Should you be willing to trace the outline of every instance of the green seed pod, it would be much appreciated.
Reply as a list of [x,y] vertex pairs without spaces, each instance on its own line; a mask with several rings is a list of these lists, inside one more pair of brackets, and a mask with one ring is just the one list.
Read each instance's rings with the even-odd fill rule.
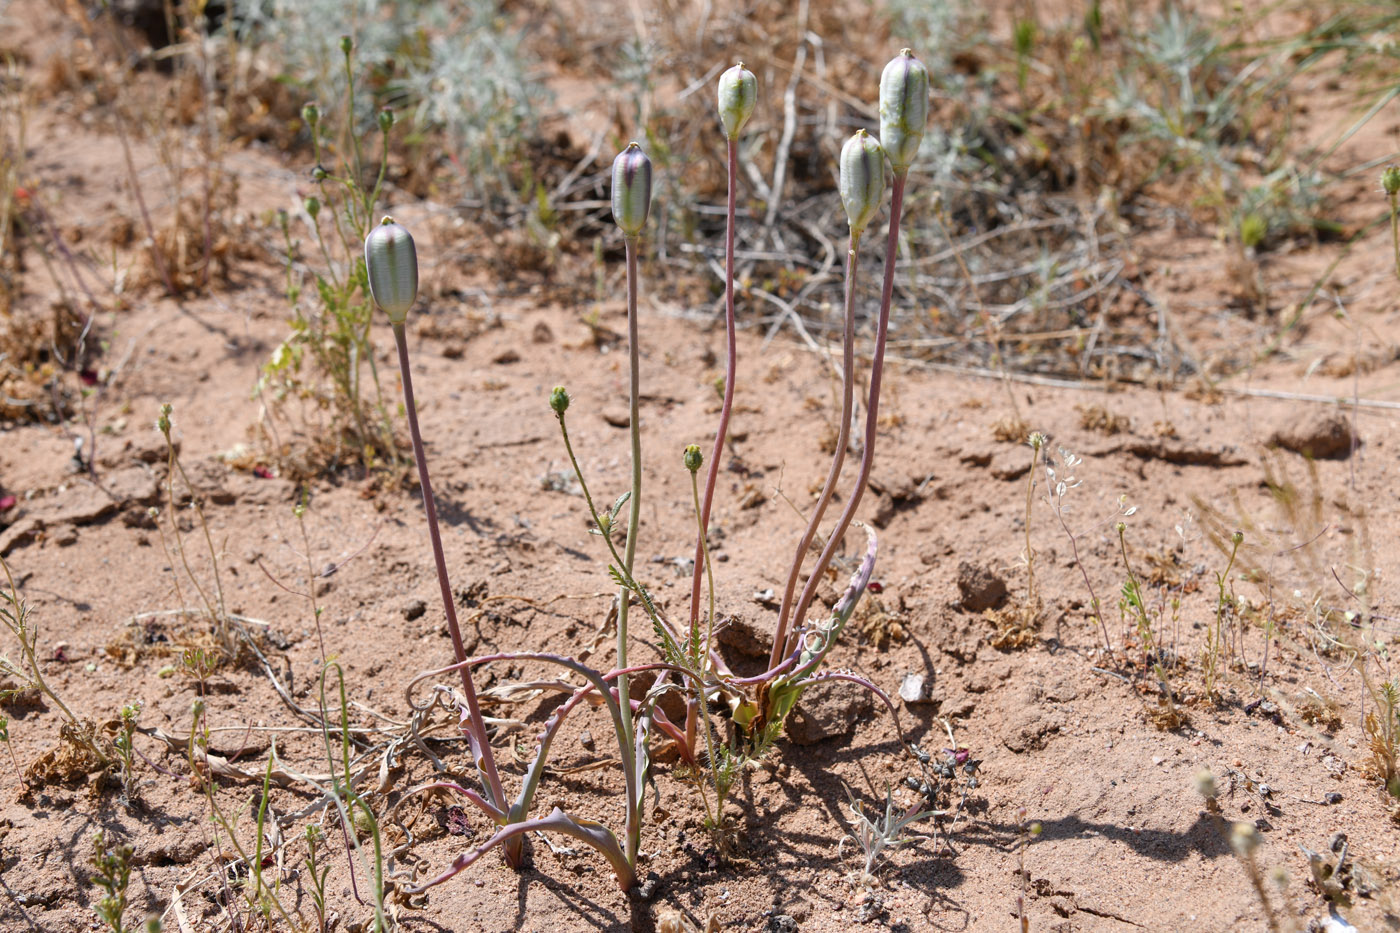
[[556,386],[552,391],[550,395],[549,402],[551,409],[558,415],[562,416],[567,410],[570,404],[571,399],[566,389],[562,386]]
[[322,205],[318,198],[311,196],[305,200],[305,208],[309,216],[314,220],[318,217]]
[[626,237],[634,237],[640,234],[648,218],[652,187],[652,163],[636,142],[632,142],[614,160],[612,171],[612,188],[611,197],[612,211],[615,221]]
[[879,142],[861,129],[846,142],[840,154],[839,191],[848,219],[852,235],[857,236],[862,233],[879,208],[885,188],[885,171],[884,154]]
[[929,76],[926,68],[909,49],[903,49],[883,70],[880,83],[880,98],[881,142],[896,172],[905,172],[916,156],[924,133],[928,114],[929,92]]
[[1400,167],[1392,165],[1386,168],[1383,172],[1381,178],[1383,189],[1388,196],[1394,196],[1400,192]]
[[757,93],[756,77],[740,63],[722,73],[718,86],[718,107],[723,132],[728,139],[735,140],[750,117],[756,105]]
[[402,324],[416,297],[418,286],[418,268],[414,241],[408,231],[388,217],[384,217],[381,223],[370,232],[365,241],[365,260],[371,295],[376,304],[386,312],[393,323]]
[[319,124],[320,114],[319,108],[316,103],[311,102],[304,105],[301,112],[302,119],[309,127],[313,129]]
[[344,55],[349,56],[353,48],[353,41],[351,36],[347,35],[341,35],[339,42],[340,48]]
[[377,118],[379,127],[382,133],[387,134],[393,126],[395,122],[394,112],[386,107],[380,111]]
[[703,464],[703,456],[698,445],[690,445],[685,448],[683,456],[683,462],[686,469],[693,474],[697,472]]

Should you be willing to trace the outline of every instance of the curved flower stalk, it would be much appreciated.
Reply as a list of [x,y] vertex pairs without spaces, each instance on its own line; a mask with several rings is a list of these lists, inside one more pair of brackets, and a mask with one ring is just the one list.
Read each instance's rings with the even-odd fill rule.
[[818,585],[858,508],[868,483],[875,456],[880,393],[897,254],[899,229],[907,174],[924,132],[928,107],[928,74],[925,68],[906,48],[883,70],[880,90],[881,136],[891,144],[893,151],[887,150],[893,169],[891,204],[883,284],[866,410],[864,451],[855,485],[839,518],[810,576],[793,613],[796,624],[800,627]]
[[[611,201],[613,216],[624,237],[626,265],[629,366],[629,429],[631,444],[631,482],[628,497],[628,529],[621,569],[629,578],[633,567],[640,520],[641,468],[639,393],[640,378],[637,298],[638,284],[637,252],[649,212],[652,190],[652,164],[636,142],[632,142],[615,159],[613,164]],[[624,584],[620,589],[618,613],[617,660],[619,668],[627,668],[630,593]],[[634,745],[634,723],[630,705],[623,704],[622,727],[626,746]],[[628,836],[628,854],[634,862],[639,840]],[[621,695],[628,696],[628,680],[625,674],[619,677],[618,688]],[[612,511],[614,516],[624,500],[620,499]],[[610,534],[611,527],[603,528],[604,535]]]
[[[770,667],[775,667],[781,658],[790,651],[793,598],[806,554],[815,537],[842,471],[848,445],[853,406],[854,378],[854,327],[857,260],[860,237],[879,206],[884,186],[884,157],[879,144],[861,129],[843,146],[840,162],[840,191],[850,230],[845,293],[845,319],[843,337],[842,408],[833,460],[809,522],[799,542],[786,583],[770,658]],[[812,579],[817,579],[824,564],[812,572]],[[795,618],[801,623],[800,608]]]
[[[757,99],[757,78],[741,62],[722,74],[718,86],[718,109],[722,130],[726,139],[727,169],[727,199],[725,249],[726,372],[722,406],[699,508],[699,530],[696,543],[692,584],[690,622],[692,643],[698,641],[702,583],[705,563],[705,537],[708,531],[715,488],[732,410],[737,373],[737,348],[734,285],[738,158],[738,143],[741,131],[753,113]],[[699,700],[693,695],[687,705],[686,751],[692,758],[696,749]],[[706,624],[713,628],[713,599],[711,599],[711,617]]]
[[[365,256],[368,280],[372,298],[389,316],[396,341],[405,405],[441,595],[456,660],[461,663],[466,657],[447,569],[430,479],[416,410],[405,330],[407,313],[416,298],[418,283],[416,248],[409,232],[386,216],[365,238]],[[464,727],[490,812],[498,823],[505,822],[507,811],[504,793],[471,675],[467,667],[461,667],[461,676],[466,713]],[[523,852],[518,838],[506,850],[507,861],[517,869],[523,864]]]

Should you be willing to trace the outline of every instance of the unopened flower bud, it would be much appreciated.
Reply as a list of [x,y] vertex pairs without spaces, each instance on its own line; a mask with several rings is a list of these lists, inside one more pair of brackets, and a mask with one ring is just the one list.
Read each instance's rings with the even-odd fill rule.
[[1381,178],[1382,186],[1385,192],[1389,196],[1393,196],[1400,192],[1400,167],[1392,165],[1386,168],[1383,172]]
[[322,205],[318,198],[311,196],[306,199],[304,206],[309,216],[314,220],[318,217]]
[[567,410],[570,404],[571,399],[565,387],[561,386],[556,386],[552,391],[550,395],[549,402],[551,409],[558,415],[562,416]]
[[302,119],[307,125],[313,129],[318,125],[320,117],[319,107],[313,102],[309,102],[303,106],[301,113]]
[[626,237],[634,237],[640,234],[648,218],[652,187],[652,163],[636,142],[632,142],[613,161],[611,203],[615,221]]
[[1244,536],[1241,531],[1236,531],[1232,533],[1231,538],[1232,544],[1237,546],[1243,542]]
[[718,108],[723,131],[728,139],[735,140],[755,109],[757,94],[757,87],[755,74],[745,69],[742,62],[722,73],[718,87]]
[[388,216],[367,235],[365,243],[365,260],[371,295],[376,304],[386,312],[393,323],[402,324],[417,295],[418,285],[418,268],[414,241],[406,229],[396,223]]
[[393,126],[395,122],[394,112],[386,107],[380,111],[377,118],[379,127],[382,133],[387,134]]
[[848,219],[852,236],[862,233],[879,208],[884,193],[885,181],[884,154],[879,142],[861,129],[846,142],[840,154],[839,191]]
[[685,448],[683,456],[683,462],[686,469],[693,474],[697,472],[701,467],[703,463],[703,456],[698,445],[690,445]]
[[929,76],[926,68],[908,48],[888,63],[882,74],[880,84],[880,128],[881,143],[896,173],[905,171],[917,155],[927,122],[929,94]]
[[322,166],[318,165],[313,168],[312,175],[313,179],[318,182],[325,180],[330,175]]
[[340,48],[344,55],[349,56],[353,48],[353,40],[351,36],[347,35],[341,35],[339,42]]
[[163,403],[160,408],[160,412],[156,424],[159,431],[163,434],[168,436],[171,429],[171,414],[173,410],[171,403]]

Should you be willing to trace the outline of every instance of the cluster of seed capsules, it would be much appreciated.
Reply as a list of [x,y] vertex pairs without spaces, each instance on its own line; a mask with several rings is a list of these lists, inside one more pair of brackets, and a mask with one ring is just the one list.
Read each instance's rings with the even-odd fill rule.
[[[861,128],[844,144],[839,157],[839,191],[853,238],[863,232],[880,208],[886,187],[886,159],[896,176],[906,174],[919,149],[927,121],[930,77],[924,65],[906,48],[883,69],[879,94],[880,136],[878,140]],[[365,259],[371,296],[393,323],[403,323],[418,293],[418,270],[414,240],[405,228],[387,216],[366,236]],[[612,168],[611,202],[613,217],[625,238],[639,237],[647,221],[652,197],[653,177],[652,162],[635,141],[616,156]],[[757,80],[741,63],[722,73],[718,87],[718,108],[722,130],[730,141],[736,139],[757,105]]]

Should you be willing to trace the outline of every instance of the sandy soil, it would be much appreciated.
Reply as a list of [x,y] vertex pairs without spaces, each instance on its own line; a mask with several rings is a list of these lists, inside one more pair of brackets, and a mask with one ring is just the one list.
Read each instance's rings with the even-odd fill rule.
[[[1114,649],[1106,653],[1081,570],[1037,470],[1029,529],[1041,619],[1023,645],[996,647],[997,615],[1026,605],[1027,444],[993,437],[1011,407],[1001,380],[900,362],[888,374],[874,489],[862,510],[879,535],[878,584],[835,658],[897,697],[909,674],[925,678],[924,694],[896,700],[904,729],[930,752],[961,744],[978,763],[975,786],[951,784],[957,814],[859,884],[846,796],[913,804],[918,765],[901,747],[891,718],[854,688],[811,693],[786,738],[736,791],[737,855],[718,861],[694,790],[658,764],[659,810],[644,832],[643,892],[620,894],[600,858],[530,839],[530,867],[516,875],[494,857],[395,911],[404,930],[651,930],[669,912],[728,930],[1007,930],[1023,909],[1031,930],[1267,930],[1259,896],[1195,787],[1198,771],[1215,773],[1224,820],[1253,822],[1263,839],[1256,857],[1275,913],[1299,930],[1329,915],[1304,849],[1334,864],[1345,834],[1346,915],[1358,930],[1396,929],[1400,846],[1394,808],[1373,777],[1361,719],[1372,706],[1344,644],[1368,635],[1393,652],[1400,506],[1391,478],[1400,439],[1394,337],[1399,331],[1386,230],[1378,228],[1343,260],[1335,280],[1362,337],[1318,307],[1275,354],[1215,388],[1010,383],[1016,406],[1064,472],[1062,448],[1082,458],[1065,514]],[[315,707],[320,650],[305,581],[312,566],[326,649],[342,663],[358,725],[391,731],[407,717],[406,683],[451,658],[416,485],[344,477],[311,485],[304,544],[291,481],[231,468],[225,456],[250,439],[257,369],[287,330],[276,257],[238,263],[228,289],[181,302],[135,293],[96,320],[118,378],[96,403],[95,477],[74,469],[72,432],[53,424],[7,424],[0,438],[0,547],[39,623],[46,676],[74,711],[101,724],[138,699],[144,728],[183,738],[202,690],[217,752],[254,777],[218,779],[218,802],[249,845],[270,744],[298,772],[325,771],[324,745],[290,706]],[[408,203],[394,212],[417,232],[426,294],[410,321],[415,377],[451,569],[474,653],[527,648],[573,655],[603,630],[613,595],[581,498],[549,480],[568,465],[546,397],[561,382],[574,396],[569,425],[591,486],[608,501],[627,485],[625,349],[582,321],[624,334],[624,308],[560,306],[456,267],[430,207]],[[135,800],[88,788],[85,774],[23,786],[0,753],[0,927],[59,931],[95,928],[90,838],[99,830],[134,847],[130,917],[163,913],[167,929],[226,929],[219,865],[234,853],[213,849],[207,801],[182,754],[143,731]],[[827,468],[823,442],[835,420],[831,367],[795,340],[742,333],[736,411],[713,522],[719,603],[734,632],[767,635],[801,521],[787,502],[808,503]],[[705,310],[644,299],[641,317],[645,475],[639,560],[663,607],[685,606],[694,526],[681,448],[712,438],[724,334]],[[208,637],[176,611],[194,601],[188,580],[180,585],[147,508],[168,508],[163,441],[151,426],[161,403],[172,403],[181,457],[204,501],[228,606],[261,636],[288,703],[254,662],[197,679],[168,669],[182,647]],[[96,236],[125,209],[113,138],[62,95],[34,111],[29,162],[70,243]],[[1136,243],[1146,285],[1171,307],[1173,327],[1200,348],[1237,347],[1267,325],[1219,310],[1234,287],[1224,244],[1151,230]],[[607,759],[611,732],[601,710],[582,710],[566,728],[537,806],[620,823],[617,769],[580,767]],[[364,928],[364,873],[352,883],[338,835],[306,786],[292,783],[267,801],[294,841],[309,821],[327,822],[332,854],[329,893],[342,929]],[[1201,657],[1227,558],[1218,540],[1238,528],[1246,535],[1230,583],[1243,602],[1219,703],[1203,699]],[[249,223],[305,193],[294,162],[252,147],[229,156]],[[401,869],[434,875],[487,830],[473,812],[461,828],[438,799],[425,803]],[[1126,573],[1114,523],[1123,520],[1130,563],[1142,582],[1181,721],[1167,722],[1135,625],[1117,608]],[[58,745],[61,716],[50,704],[9,706],[11,747],[22,769]],[[529,739],[558,701],[544,697],[491,710],[523,725],[498,743],[508,785],[519,780]],[[268,865],[286,903],[311,914],[302,842],[290,841]],[[1338,256],[1336,244],[1269,257],[1264,274],[1276,282],[1306,281]],[[382,807],[434,773],[428,757],[408,746],[385,766]],[[1357,162],[1390,152],[1400,113],[1391,111],[1336,155]],[[1340,209],[1352,221],[1375,214],[1374,185],[1362,180]],[[199,580],[212,581],[209,559],[185,508],[186,544]],[[451,773],[466,774],[467,758],[447,728],[433,747]],[[17,311],[45,307],[44,278],[32,269]],[[545,676],[543,667],[492,668],[487,686]],[[388,328],[376,333],[381,373],[395,373]],[[1358,614],[1324,633],[1309,608]],[[738,636],[727,650],[737,671],[758,669]],[[149,170],[156,156],[137,140],[137,164]]]

